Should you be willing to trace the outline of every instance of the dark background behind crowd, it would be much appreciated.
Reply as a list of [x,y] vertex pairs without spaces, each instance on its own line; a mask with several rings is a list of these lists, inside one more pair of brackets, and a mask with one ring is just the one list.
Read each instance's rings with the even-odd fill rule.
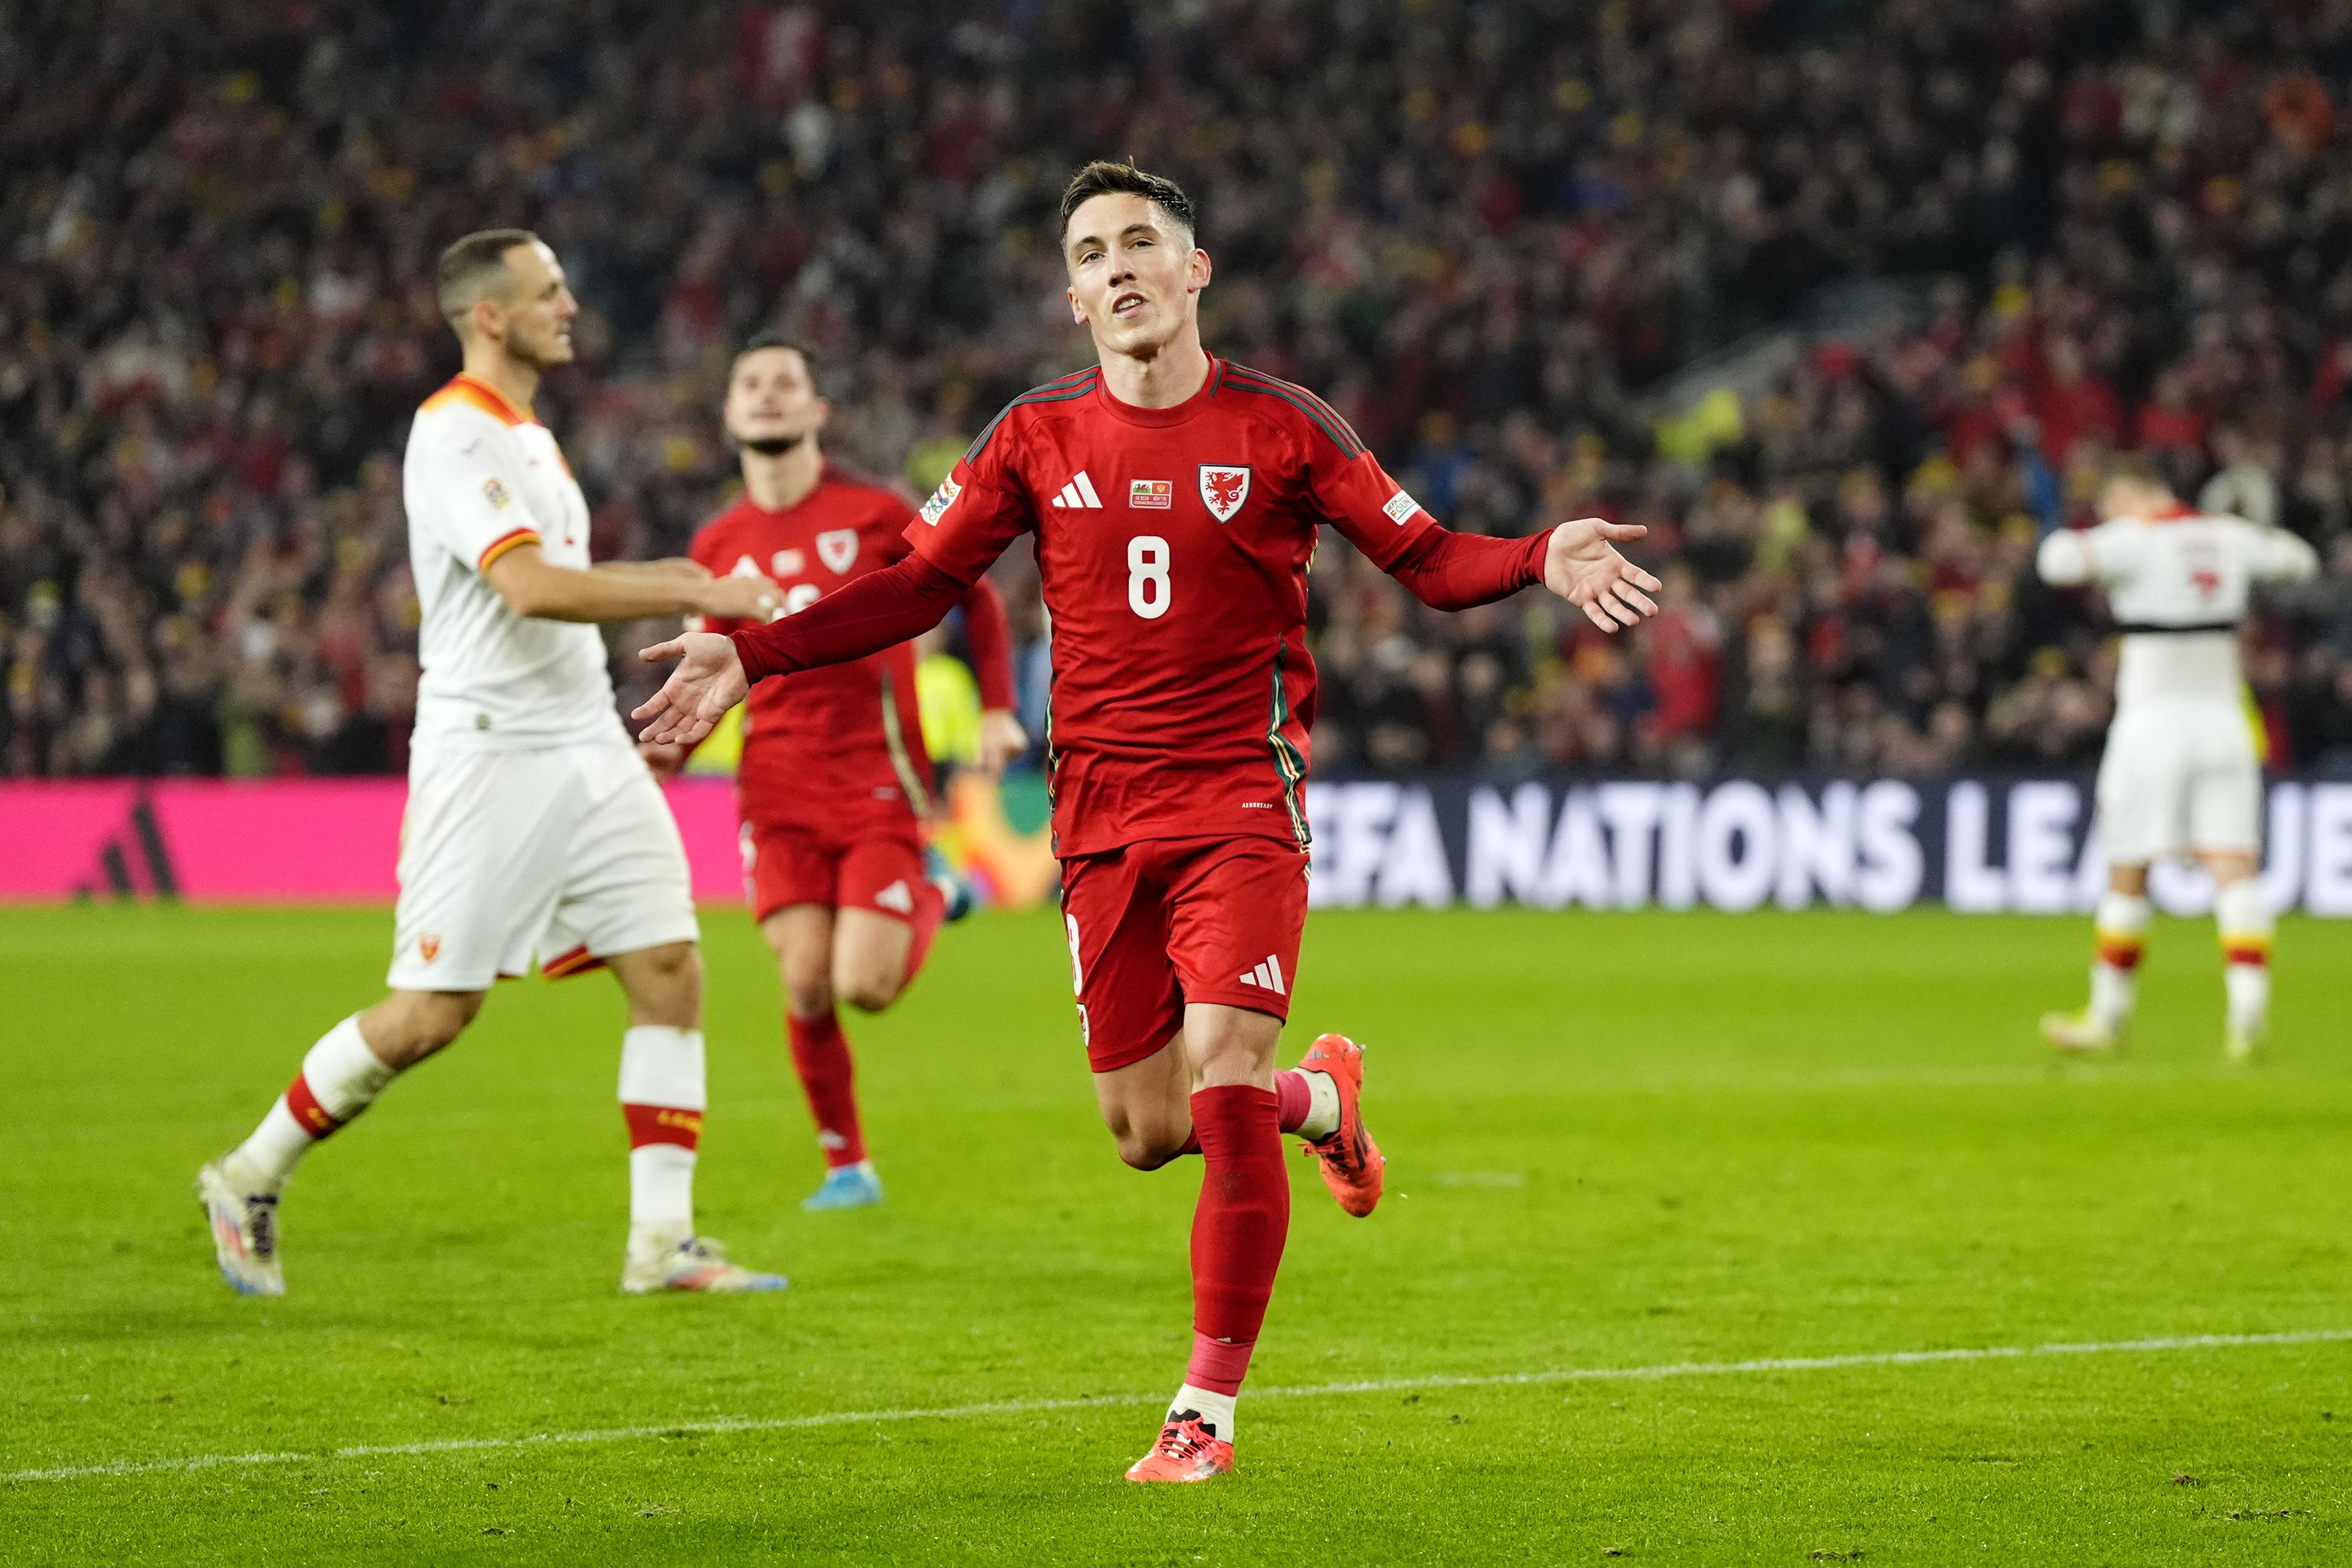
[[[1061,183],[1087,157],[1125,154],[1188,185],[1218,271],[1202,312],[1215,350],[1321,391],[1441,519],[1499,535],[1593,511],[1647,524],[1666,612],[1640,635],[1608,642],[1534,595],[1460,616],[1432,615],[1333,538],[1314,572],[1318,768],[1786,772],[2085,766],[2097,755],[2114,672],[2099,610],[2033,582],[2036,538],[2079,520],[2110,455],[2141,453],[2192,499],[2304,533],[2331,564],[2321,582],[2269,599],[2245,645],[2274,768],[2352,772],[2352,0],[2138,5],[2116,0],[1396,0],[774,4],[507,0],[381,6],[343,0],[19,0],[0,39],[0,768],[9,774],[368,772],[404,767],[417,665],[397,461],[414,406],[457,367],[431,289],[437,250],[467,229],[522,223],[557,247],[583,301],[579,366],[551,377],[540,403],[590,495],[600,557],[677,554],[734,476],[715,415],[731,344],[777,326],[823,350],[836,456],[926,492],[1005,399],[1087,361],[1062,304],[1053,214]],[[1034,575],[1017,559],[999,568],[1024,638],[1024,705],[1044,701]]]

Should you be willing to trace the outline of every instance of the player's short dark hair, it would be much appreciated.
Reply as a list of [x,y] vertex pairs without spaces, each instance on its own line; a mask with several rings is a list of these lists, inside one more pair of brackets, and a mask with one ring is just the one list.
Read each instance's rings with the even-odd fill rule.
[[799,355],[808,376],[813,390],[823,395],[823,365],[818,352],[802,340],[781,332],[763,331],[745,341],[737,350],[730,361],[730,379],[744,359],[754,353],[772,350],[788,350]]
[[537,234],[520,228],[497,228],[466,235],[442,252],[438,265],[438,305],[451,327],[463,330],[463,323],[476,301],[502,292],[512,281],[511,270],[505,262],[506,255],[515,247],[540,243]]
[[1066,235],[1068,222],[1079,206],[1094,197],[1116,193],[1139,195],[1159,207],[1171,222],[1181,229],[1188,241],[1196,234],[1196,210],[1191,199],[1172,180],[1139,170],[1130,163],[1098,160],[1083,166],[1066,186],[1059,208]]

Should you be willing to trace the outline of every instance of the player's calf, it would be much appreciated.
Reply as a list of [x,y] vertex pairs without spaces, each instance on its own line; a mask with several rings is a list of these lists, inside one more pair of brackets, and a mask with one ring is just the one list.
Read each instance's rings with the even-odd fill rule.
[[2240,873],[2217,888],[2214,912],[2223,956],[2227,1013],[2224,1050],[2231,1060],[2243,1061],[2254,1056],[2266,1035],[2270,984],[2269,958],[2275,921],[2260,882],[2252,874],[2249,856],[2247,864],[2229,867]]
[[453,1041],[479,1009],[480,994],[395,992],[378,1007],[339,1022],[310,1048],[296,1076],[243,1144],[198,1172],[197,1186],[223,1274],[242,1294],[283,1294],[282,1270],[277,1253],[277,1210],[283,1186],[312,1146],[341,1129],[368,1106],[400,1071]]
[[[2111,1052],[2121,1047],[2136,1002],[2136,975],[2143,956],[2152,907],[2144,894],[2113,887],[2100,898],[2095,918],[2095,953],[2090,971],[2089,1004],[2080,1013],[2054,1012],[2043,1015],[2041,1027],[2046,1041],[2058,1051],[2085,1054]],[[2145,867],[2117,867],[2116,881],[2145,888]]]

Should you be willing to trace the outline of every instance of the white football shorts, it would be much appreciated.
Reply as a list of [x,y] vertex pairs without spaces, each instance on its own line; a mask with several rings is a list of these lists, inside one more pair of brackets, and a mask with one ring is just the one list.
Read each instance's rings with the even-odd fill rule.
[[2110,730],[2097,779],[2096,798],[2101,846],[2110,864],[2141,864],[2200,852],[2258,852],[2263,793],[2260,766],[2247,714],[2238,703],[2212,698],[2130,704],[2120,708]]
[[549,976],[572,972],[602,957],[698,938],[683,841],[658,787],[628,744],[585,743],[510,752],[421,747],[413,760],[399,861],[394,954],[386,983],[394,989],[462,991],[485,990],[498,977],[526,975],[534,957]]

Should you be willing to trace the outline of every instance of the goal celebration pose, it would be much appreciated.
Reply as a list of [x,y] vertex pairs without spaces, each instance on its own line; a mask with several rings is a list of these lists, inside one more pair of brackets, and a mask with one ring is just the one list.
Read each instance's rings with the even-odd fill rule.
[[784,1280],[738,1267],[693,1229],[692,1178],[706,1101],[698,934],[683,844],[665,800],[619,720],[598,622],[678,614],[763,617],[779,597],[767,580],[718,578],[689,560],[591,566],[588,507],[552,435],[530,415],[541,371],[571,361],[570,323],[578,311],[553,252],[525,230],[490,230],[462,238],[440,258],[439,304],[463,344],[465,371],[422,404],[409,436],[404,478],[413,571],[421,608],[419,696],[402,844],[390,996],[328,1030],[250,1138],[198,1175],[221,1271],[242,1293],[283,1294],[276,1219],[282,1186],[307,1151],[360,1113],[396,1075],[448,1045],[473,1020],[492,981],[538,966],[549,977],[609,966],[628,998],[619,1088],[631,1145],[631,1222],[621,1287],[627,1291],[776,1290]]
[[[827,1174],[804,1209],[846,1208],[880,1203],[883,1190],[866,1148],[855,1092],[853,1059],[836,1013],[838,1000],[870,1013],[888,1008],[919,972],[950,898],[927,874],[923,819],[931,812],[932,776],[920,729],[912,647],[901,643],[866,658],[766,683],[750,700],[739,776],[742,851],[754,916],[778,959],[785,992],[790,1052],[816,1126]],[[742,497],[696,535],[691,557],[714,573],[775,584],[780,614],[801,612],[825,594],[906,557],[913,509],[891,492],[826,464],[817,444],[829,412],[805,347],[775,338],[750,344],[733,363],[722,418],[741,455]],[[1014,717],[1009,642],[1000,599],[983,578],[961,598],[982,706],[979,766],[992,774],[1028,746]],[[688,748],[655,743],[639,749],[658,773],[678,766]],[[702,617],[695,629],[728,633],[759,622]]]
[[1187,1372],[1155,1445],[1128,1473],[1136,1481],[1204,1479],[1233,1469],[1234,1406],[1266,1310],[1289,1223],[1282,1133],[1307,1139],[1341,1207],[1368,1215],[1381,1196],[1381,1160],[1360,1116],[1361,1051],[1343,1036],[1319,1036],[1296,1071],[1274,1070],[1307,908],[1306,775],[1317,678],[1306,644],[1307,570],[1325,522],[1433,607],[1465,608],[1542,582],[1611,632],[1653,612],[1654,581],[1610,547],[1644,530],[1586,518],[1519,541],[1450,534],[1394,483],[1341,419],[1310,392],[1204,352],[1197,314],[1211,260],[1195,244],[1192,203],[1172,183],[1121,164],[1093,163],[1073,179],[1062,202],[1069,308],[1092,334],[1100,364],[1023,394],[985,429],[908,529],[914,554],[782,621],[733,636],[688,635],[642,655],[682,662],[638,714],[655,741],[698,739],[759,680],[869,653],[932,625],[1019,534],[1032,531],[1053,633],[1048,770],[1079,1021],[1103,1116],[1128,1164],[1147,1170],[1197,1150],[1205,1166],[1192,1236],[1195,1338]]
[[2038,573],[2054,587],[2103,587],[2122,635],[2115,713],[2096,782],[2096,821],[2110,871],[2109,891],[2098,901],[2089,1006],[2080,1013],[2051,1013],[2042,1019],[2044,1037],[2062,1051],[2101,1052],[2120,1047],[2135,1000],[2135,979],[2151,913],[2146,892],[2149,864],[2158,858],[2192,856],[2209,867],[2216,885],[2214,910],[2225,961],[2227,1056],[2243,1061],[2256,1051],[2267,1030],[2273,918],[2257,874],[2263,794],[2260,766],[2240,664],[2238,632],[2253,582],[2309,579],[2318,569],[2313,548],[2294,534],[2234,517],[2196,514],[2149,475],[2127,469],[2108,481],[2100,494],[2100,526],[2050,534],[2037,554]]

